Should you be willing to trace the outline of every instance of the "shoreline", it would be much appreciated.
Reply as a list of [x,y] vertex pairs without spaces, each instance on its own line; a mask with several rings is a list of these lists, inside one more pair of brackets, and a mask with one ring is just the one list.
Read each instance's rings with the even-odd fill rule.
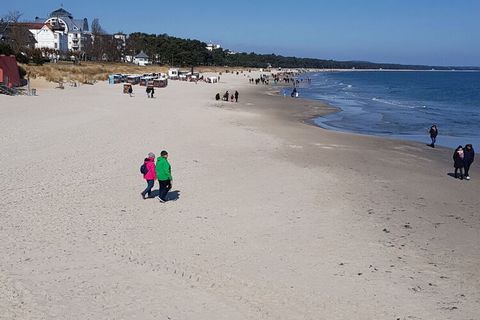
[[[312,98],[302,98],[301,99],[319,102],[337,110],[321,115],[306,119],[312,125],[328,130],[360,135],[384,138],[390,140],[406,142],[415,142],[425,146],[425,145],[429,146],[429,137],[428,132],[422,135],[418,134],[413,134],[374,133],[366,131],[365,132],[350,130],[344,128],[332,126],[324,124],[325,121],[328,121],[328,117],[337,115],[340,117],[342,112],[345,112],[344,108],[331,102],[325,100]],[[480,146],[480,140],[476,139],[470,139],[470,137],[442,136],[437,140],[436,147],[450,149],[454,149],[459,145],[463,145],[466,143],[471,143],[475,146]],[[289,88],[291,90],[292,86],[285,84],[280,84],[278,85],[274,85],[274,88]],[[276,91],[277,96],[282,96],[281,89]],[[400,70],[403,71],[422,71],[420,70]],[[381,70],[362,70],[365,71],[383,71]],[[389,71],[398,71],[396,70],[386,70]],[[341,70],[345,72],[350,70]],[[320,118],[318,122],[314,121]],[[328,73],[332,71],[324,71]],[[291,98],[287,96],[286,98]]]
[[[299,104],[317,104],[321,107],[326,107],[328,111],[323,111],[318,113],[312,112],[311,114],[307,114],[301,121],[315,127],[330,131],[362,136],[373,137],[394,141],[415,143],[421,146],[428,146],[428,135],[425,135],[424,141],[420,140],[420,136],[414,135],[402,136],[404,135],[384,134],[386,135],[364,133],[362,132],[357,132],[334,127],[320,125],[315,120],[319,118],[323,118],[343,112],[343,108],[332,104],[327,101],[319,99],[299,98],[292,98],[287,96],[285,99],[299,100],[304,102]],[[441,143],[437,142],[436,148],[446,149],[450,150],[457,146],[444,145]],[[283,98],[280,91],[276,90],[272,90],[276,96]],[[408,137],[415,137],[418,139],[408,139]],[[299,105],[293,101],[292,101],[292,105]],[[447,137],[447,139],[454,138],[456,137]],[[464,138],[456,138],[460,140]]]

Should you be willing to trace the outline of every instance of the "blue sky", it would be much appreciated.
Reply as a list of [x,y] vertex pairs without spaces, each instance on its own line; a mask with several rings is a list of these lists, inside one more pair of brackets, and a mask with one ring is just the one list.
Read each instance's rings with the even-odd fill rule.
[[222,0],[178,0],[174,1],[120,0],[109,1],[77,0],[42,1],[34,0],[10,1],[0,0],[0,16],[16,9],[23,13],[23,20],[28,20],[38,16],[43,17],[62,5],[77,18],[87,17],[91,21],[98,17],[102,26],[109,32],[122,31],[126,33],[137,31],[152,33],[165,33],[176,36],[220,43],[223,47],[238,51],[269,53],[341,60],[366,60],[370,61],[438,65],[465,65],[480,66],[480,1],[474,0],[301,0],[290,1],[278,0]]

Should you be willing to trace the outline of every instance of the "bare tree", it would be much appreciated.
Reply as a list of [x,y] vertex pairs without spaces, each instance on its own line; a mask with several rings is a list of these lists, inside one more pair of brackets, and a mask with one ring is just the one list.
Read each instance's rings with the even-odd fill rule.
[[7,42],[15,52],[19,52],[24,49],[29,48],[33,48],[36,41],[33,36],[28,29],[27,26],[19,22],[19,21],[23,14],[18,11],[11,11],[1,19],[0,28],[0,35],[3,41]]
[[3,18],[4,21],[14,23],[19,22],[20,19],[23,15],[24,14],[18,11],[11,11],[7,13]]
[[92,35],[101,35],[106,33],[103,29],[100,23],[98,18],[94,18],[91,24],[91,31]]

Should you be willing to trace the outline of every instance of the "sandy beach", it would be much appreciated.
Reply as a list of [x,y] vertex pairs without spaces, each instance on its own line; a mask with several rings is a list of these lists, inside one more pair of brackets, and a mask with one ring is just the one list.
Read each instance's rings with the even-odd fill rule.
[[[0,262],[0,319],[398,319],[478,319],[480,312],[480,208],[478,162],[471,169],[472,181],[461,181],[453,178],[452,150],[440,148],[432,149],[423,144],[323,130],[308,123],[311,117],[335,110],[318,102],[279,97],[271,87],[249,85],[245,75],[223,74],[219,84],[170,82],[168,88],[156,90],[156,99],[147,99],[144,87],[135,86],[133,99],[121,93],[121,86],[102,83],[74,88],[37,90],[38,97],[0,97]],[[148,151],[158,154],[164,149],[169,151],[174,180],[169,202],[161,204],[155,199],[142,200],[139,194],[145,186],[139,168]],[[215,102],[214,95],[239,90],[240,103]]]

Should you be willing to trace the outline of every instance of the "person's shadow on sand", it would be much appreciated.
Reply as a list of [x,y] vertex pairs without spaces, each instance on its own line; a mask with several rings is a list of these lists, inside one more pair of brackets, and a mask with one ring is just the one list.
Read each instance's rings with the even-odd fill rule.
[[455,174],[451,172],[447,173],[447,175],[455,179],[456,179],[455,176]]
[[[167,197],[168,201],[177,201],[180,197],[180,190],[176,190],[168,192]],[[155,198],[159,196],[159,191],[158,189],[152,191],[149,198]]]
[[168,202],[169,201],[175,201],[179,200],[180,196],[180,191],[178,190],[173,190],[175,191],[170,191],[167,195]]

